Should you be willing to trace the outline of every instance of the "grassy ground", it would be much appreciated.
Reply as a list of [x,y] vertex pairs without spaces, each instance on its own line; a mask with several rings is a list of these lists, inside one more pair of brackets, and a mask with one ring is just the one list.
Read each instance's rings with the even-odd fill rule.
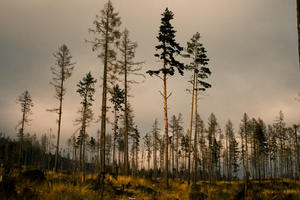
[[[256,181],[251,182],[247,195],[244,199],[244,185],[241,181],[227,182],[221,181],[214,184],[209,184],[206,182],[199,182],[190,188],[185,181],[177,180],[170,180],[170,187],[167,191],[164,187],[164,183],[162,179],[153,180],[142,178],[137,178],[118,176],[117,178],[107,175],[105,179],[105,183],[103,195],[103,199],[142,199],[146,200],[151,199],[160,199],[164,200],[171,199],[200,199],[217,200],[224,199],[228,200],[243,199],[249,200],[272,199],[277,200],[300,199],[300,182],[286,179],[274,181],[264,181],[260,182]],[[61,173],[57,174],[50,172],[45,172],[45,179],[37,177],[32,178],[17,171],[10,171],[9,175],[3,176],[0,185],[0,199],[46,199],[76,200],[83,199],[101,199],[102,184],[97,175],[87,175],[86,182],[82,185],[79,173],[75,176],[71,174]]]

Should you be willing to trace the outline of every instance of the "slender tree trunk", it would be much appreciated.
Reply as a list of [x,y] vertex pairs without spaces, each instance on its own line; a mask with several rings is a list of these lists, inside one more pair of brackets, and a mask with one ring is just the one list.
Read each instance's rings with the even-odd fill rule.
[[[61,125],[62,109],[63,94],[64,80],[65,79],[64,74],[64,67],[62,67],[61,73],[62,75],[61,80],[60,91],[59,102],[60,100],[59,111],[58,127],[57,138],[56,153],[55,158],[54,171],[57,172],[58,166],[58,158],[60,137]],[[61,62],[64,63],[64,61]]]
[[178,176],[178,173],[179,169],[178,171],[179,167],[179,157],[178,153],[179,149],[179,137],[178,128],[177,126],[176,135],[176,150],[177,148],[176,153],[176,176]]
[[138,145],[137,137],[136,139],[135,154],[135,176],[137,176],[138,168],[138,148],[137,143]]
[[248,133],[246,131],[246,127],[245,129],[245,149],[246,147],[245,152],[245,162],[246,160],[245,168],[246,172],[245,170],[245,193],[247,193],[249,179],[248,164],[248,139],[247,141],[248,135],[247,135]]
[[128,94],[127,76],[127,46],[125,43],[124,56],[124,72],[125,78],[124,76],[125,90],[125,125],[124,142],[125,149],[124,164],[125,169],[124,171],[126,176],[128,176],[129,171],[128,154],[128,135],[129,131],[128,122],[128,98],[127,100]]
[[[296,168],[298,172],[298,179],[300,179],[300,168],[299,153],[299,149],[298,138],[297,134],[298,130],[299,127],[296,125],[294,125],[295,142],[296,152],[296,164],[297,162]],[[296,173],[297,175],[297,172]]]
[[154,145],[153,154],[153,161],[154,173],[154,177],[157,177],[157,136],[156,129],[153,134],[153,147]]
[[80,138],[81,136],[80,140],[79,155],[79,166],[81,173],[82,171],[82,158],[83,152],[82,154],[83,150],[83,131],[81,128],[80,134]]
[[116,110],[114,110],[114,128],[113,143],[113,160],[112,169],[113,173],[116,173],[115,166],[116,166],[115,153],[116,143],[117,127],[117,117]]
[[172,177],[174,180],[175,176],[175,160],[174,145],[174,134],[173,132],[172,141],[172,148],[171,146],[172,150]]
[[84,96],[83,112],[82,119],[82,137],[84,138],[81,138],[82,142],[82,168],[81,166],[83,174],[82,179],[82,183],[86,182],[85,181],[85,152],[86,136],[86,128],[87,112],[87,106],[88,102],[87,97],[88,99],[87,95],[87,91]]
[[[164,135],[165,139],[164,137],[165,142],[164,147],[164,165],[165,171],[164,169],[165,176],[165,185],[167,189],[169,187],[168,178],[168,171],[169,173],[168,166],[168,123],[167,106],[167,78],[165,73],[163,76],[163,88],[164,106],[164,120],[165,126]],[[166,69],[166,64],[164,60],[164,64],[163,68]]]
[[147,159],[148,171],[150,170],[150,159],[149,155]]
[[120,147],[118,150],[118,167],[120,170],[121,162],[121,158],[120,160],[121,154]]
[[96,152],[97,156],[97,162],[96,169],[98,167],[100,170],[100,131],[98,128],[97,133],[97,154]]
[[278,178],[277,177],[277,171],[276,160],[276,156],[273,161],[274,168],[273,166],[274,172],[274,179]]
[[133,138],[132,150],[131,151],[132,155],[131,160],[131,175],[134,176],[135,174],[134,175],[135,171],[135,151],[134,153],[135,149],[135,142]]
[[198,157],[197,152],[197,137],[198,125],[197,120],[198,122],[198,115],[197,111],[198,101],[198,86],[197,81],[198,83],[197,76],[199,74],[195,73],[195,79],[194,77],[195,84],[194,82],[195,88],[195,122],[194,139],[194,175],[193,184],[196,184],[197,178],[197,161]]
[[86,182],[85,181],[86,174],[85,167],[85,149],[86,137],[85,128],[84,126],[83,135],[84,133],[83,138],[83,148],[82,163],[82,170],[83,174],[82,179],[82,183]]
[[23,143],[24,130],[25,122],[25,118],[26,112],[25,108],[26,110],[26,106],[25,104],[27,103],[24,103],[23,110],[22,118],[22,122],[20,132],[20,142],[19,155],[19,159],[18,163],[20,168],[22,163],[22,159]]
[[188,185],[190,185],[190,167],[191,163],[190,159],[191,155],[191,140],[192,134],[193,118],[193,112],[194,100],[195,84],[196,77],[196,73],[194,71],[193,79],[192,96],[191,110],[190,117],[191,115],[190,120],[190,124],[189,137],[188,135],[189,139],[188,154]]
[[106,17],[106,28],[105,39],[104,58],[104,63],[103,78],[103,82],[102,87],[103,85],[102,96],[102,103],[101,122],[101,143],[100,162],[100,170],[103,174],[105,171],[105,144],[106,124],[106,114],[107,106],[106,108],[107,94],[107,74],[108,54],[108,29],[109,19],[107,15]]
[[229,155],[228,144],[228,135],[226,132],[225,141],[226,148],[225,153],[225,159],[226,173],[226,177],[227,175],[226,180],[230,180],[228,179],[229,177],[229,157],[228,153]]

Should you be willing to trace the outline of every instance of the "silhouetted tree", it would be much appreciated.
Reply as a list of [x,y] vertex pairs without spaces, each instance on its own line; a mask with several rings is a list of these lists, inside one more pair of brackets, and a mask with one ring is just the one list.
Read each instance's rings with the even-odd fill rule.
[[27,90],[21,94],[17,99],[17,103],[21,105],[22,118],[18,123],[16,127],[16,128],[21,127],[19,130],[18,136],[20,140],[19,155],[19,159],[18,163],[20,167],[21,166],[22,158],[22,151],[23,147],[24,133],[25,125],[29,125],[30,119],[29,121],[29,116],[31,113],[31,109],[33,106],[33,104],[31,96]]
[[120,36],[119,27],[121,24],[120,18],[117,12],[116,13],[110,0],[105,5],[103,10],[101,10],[100,15],[96,15],[96,18],[93,23],[95,25],[94,29],[89,29],[90,32],[95,34],[95,37],[93,41],[90,41],[92,45],[92,50],[94,51],[100,48],[103,51],[97,56],[102,59],[104,66],[102,80],[103,80],[102,85],[102,98],[101,121],[101,151],[100,155],[101,167],[101,172],[105,172],[105,145],[106,123],[107,101],[107,93],[108,85],[107,87],[108,73],[109,71],[114,69],[116,58],[116,53],[112,46]]
[[[203,80],[207,78],[211,73],[210,69],[206,66],[208,63],[209,59],[207,58],[206,51],[202,43],[200,43],[200,33],[196,32],[198,33],[194,34],[189,42],[187,42],[187,56],[193,61],[188,65],[186,67],[187,69],[193,71],[193,77],[191,81],[192,85],[192,96],[191,113],[190,126],[189,143],[189,147],[188,170],[188,185],[190,182],[190,164],[191,160],[190,156],[191,150],[192,124],[193,120],[193,103],[195,102],[195,122],[197,121],[198,95],[198,91],[205,91],[206,89],[211,87],[211,85]],[[197,142],[197,123],[195,123],[194,146],[194,157],[197,158],[197,150],[196,146]],[[196,181],[197,173],[196,167],[197,169],[197,159],[194,159],[194,176],[193,183],[197,182]],[[194,100],[195,97],[195,101]]]
[[210,183],[211,183],[216,180],[217,176],[217,167],[219,159],[219,145],[217,142],[217,134],[219,130],[219,126],[216,118],[214,114],[213,113],[209,116],[207,130],[208,146],[209,154],[208,163],[208,167],[209,179]]
[[81,103],[83,107],[79,110],[80,116],[81,117],[76,120],[76,122],[81,124],[80,134],[81,138],[80,143],[80,150],[81,148],[80,156],[81,170],[83,170],[83,180],[85,180],[85,152],[86,136],[87,138],[86,132],[86,128],[88,125],[93,119],[93,113],[91,107],[94,100],[93,96],[95,92],[95,84],[97,80],[92,76],[90,72],[77,84],[78,89],[77,90],[77,94],[78,92],[82,99]]
[[147,169],[150,170],[150,166],[151,152],[151,136],[147,133],[144,137],[144,144],[146,149],[147,155]]
[[132,135],[131,133],[132,141],[132,156],[133,154],[132,161],[132,171],[134,176],[138,175],[137,174],[138,168],[138,159],[139,145],[140,137],[140,133],[137,126],[135,126]]
[[145,77],[144,76],[144,75],[138,72],[142,69],[141,66],[142,62],[136,62],[134,61],[136,48],[137,48],[137,43],[133,42],[129,39],[129,31],[126,29],[122,32],[121,37],[121,42],[119,48],[119,49],[121,53],[121,60],[119,61],[120,67],[120,74],[125,76],[124,77],[123,83],[124,82],[125,103],[125,107],[124,111],[125,119],[124,143],[125,147],[124,163],[125,171],[125,175],[128,175],[129,166],[128,161],[128,136],[129,132],[128,121],[128,91],[130,87],[130,84],[137,83],[139,82],[133,80],[129,80],[128,76],[131,75],[137,75]]
[[115,153],[116,143],[118,127],[118,120],[120,116],[119,113],[121,111],[125,109],[123,109],[124,99],[124,90],[120,89],[119,85],[117,84],[116,84],[111,92],[111,97],[110,101],[112,102],[114,110],[113,111],[114,116],[113,129],[113,156],[112,160],[113,164],[113,172],[115,172],[115,164],[116,166]]
[[266,135],[266,126],[262,120],[260,119],[257,120],[253,119],[252,122],[252,133],[253,131],[252,138],[253,143],[252,145],[253,149],[252,154],[252,167],[254,171],[253,176],[257,179],[261,180],[265,175],[265,171],[264,169],[266,165],[265,161],[268,153]]
[[296,152],[295,156],[296,158],[296,162],[297,166],[296,167],[298,175],[298,179],[300,179],[300,166],[299,149],[298,134],[299,125],[295,124],[293,124],[293,129],[295,148]]
[[276,178],[277,174],[276,172],[277,164],[276,164],[278,148],[277,150],[277,140],[276,133],[273,126],[272,125],[268,125],[267,131],[268,137],[268,142],[269,158],[270,162],[269,166],[271,171],[271,176],[272,178]]
[[227,166],[226,165],[226,170],[227,174],[226,175],[229,181],[236,177],[238,169],[238,162],[237,164],[238,158],[238,144],[235,138],[234,134],[233,125],[231,121],[229,120],[226,125],[225,130],[226,145],[225,146],[226,156],[225,158],[226,162],[225,162]]
[[49,83],[54,86],[55,90],[55,98],[59,100],[59,107],[57,108],[52,109],[48,109],[48,111],[55,112],[58,114],[58,123],[57,136],[56,153],[55,158],[54,171],[57,171],[58,165],[59,148],[60,136],[61,128],[62,110],[62,106],[63,98],[66,93],[66,89],[64,85],[66,80],[72,75],[72,72],[74,68],[74,63],[71,61],[72,57],[69,48],[65,45],[63,45],[59,47],[58,51],[53,54],[56,60],[55,64],[56,65],[51,67],[51,69],[53,76],[52,81]]
[[278,139],[279,143],[279,148],[278,146],[279,154],[279,170],[281,178],[283,175],[283,171],[284,165],[283,167],[284,161],[284,153],[286,137],[286,125],[284,121],[284,116],[282,110],[281,112],[280,110],[279,115],[276,119],[273,125],[274,127],[275,132],[276,130],[276,135]]
[[156,118],[152,126],[152,139],[153,155],[153,163],[154,177],[158,176],[157,175],[157,152],[158,148],[159,134],[160,129],[159,126],[158,121]]
[[163,61],[163,67],[157,70],[150,70],[146,71],[151,75],[155,75],[159,76],[160,73],[162,73],[163,77],[159,77],[163,80],[163,87],[164,109],[164,116],[165,128],[164,126],[165,154],[164,164],[165,184],[168,189],[168,137],[168,126],[167,103],[167,97],[168,99],[167,90],[167,76],[174,76],[176,68],[182,76],[184,72],[184,66],[180,61],[176,60],[174,56],[180,54],[183,49],[175,40],[175,32],[176,32],[170,22],[173,18],[173,12],[166,8],[163,14],[162,13],[161,24],[158,37],[159,45],[156,46],[156,50],[161,52],[154,55]]
[[244,149],[242,149],[243,163],[244,170],[245,188],[245,192],[247,192],[249,179],[249,173],[248,166],[249,168],[248,159],[248,144],[251,127],[251,123],[247,114],[245,112],[244,114],[240,124],[240,133],[242,141],[242,147],[244,147]]

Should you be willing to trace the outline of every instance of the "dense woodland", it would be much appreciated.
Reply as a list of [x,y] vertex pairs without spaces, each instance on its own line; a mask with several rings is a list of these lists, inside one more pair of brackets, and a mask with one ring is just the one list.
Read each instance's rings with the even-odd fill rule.
[[[198,32],[192,35],[190,40],[183,46],[176,41],[175,30],[171,23],[174,17],[174,13],[167,8],[162,14],[161,23],[157,37],[156,53],[154,56],[161,62],[161,68],[156,68],[149,70],[144,74],[141,70],[148,64],[141,61],[135,61],[135,54],[139,46],[130,37],[130,33],[128,29],[121,30],[121,18],[109,0],[93,22],[93,26],[88,30],[92,38],[86,39],[86,45],[90,45],[92,50],[102,63],[103,74],[93,74],[89,72],[80,80],[76,83],[77,93],[82,100],[78,104],[78,116],[74,116],[76,131],[69,138],[67,144],[61,144],[60,139],[62,134],[61,127],[65,124],[62,120],[64,95],[68,95],[68,90],[65,86],[76,64],[67,45],[62,45],[53,53],[54,65],[50,67],[53,77],[51,84],[54,88],[56,98],[58,103],[56,107],[46,110],[57,114],[57,126],[40,137],[29,132],[31,108],[40,102],[34,102],[29,91],[25,91],[17,98],[17,102],[20,106],[20,120],[16,127],[17,133],[16,139],[12,139],[3,133],[0,134],[0,162],[2,167],[8,168],[52,170],[56,172],[63,172],[80,175],[82,185],[86,182],[88,174],[98,174],[102,178],[100,184],[104,184],[105,174],[147,178],[154,180],[162,179],[166,188],[170,187],[169,180],[178,180],[187,181],[187,185],[195,185],[200,181],[206,181],[211,184],[221,181],[235,181],[242,180],[246,191],[251,181],[274,180],[285,178],[297,180],[300,176],[299,124],[288,126],[285,122],[283,111],[279,111],[272,124],[267,124],[260,118],[253,118],[245,113],[241,113],[241,119],[236,131],[233,124],[229,119],[224,127],[219,124],[216,116],[212,112],[205,124],[199,108],[199,97],[214,86],[209,83],[209,78],[214,68],[209,63],[209,55],[201,41],[201,36]],[[163,122],[153,118],[152,129],[145,133],[141,132],[135,122],[134,107],[129,100],[131,88],[136,84],[141,84],[146,76],[162,82]],[[171,94],[167,91],[168,79],[174,76],[190,76],[188,93],[191,97],[191,102],[183,109],[190,109],[190,118],[184,120],[188,122],[188,127],[183,126],[183,117],[181,113],[168,114],[168,99]],[[95,134],[88,131],[90,124],[96,121],[91,105],[100,103],[93,100],[97,84],[101,85],[102,89],[100,128]]]

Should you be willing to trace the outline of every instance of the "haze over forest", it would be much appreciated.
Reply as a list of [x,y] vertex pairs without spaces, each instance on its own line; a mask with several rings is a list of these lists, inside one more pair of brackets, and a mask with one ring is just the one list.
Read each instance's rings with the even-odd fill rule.
[[[199,102],[199,112],[202,119],[206,122],[209,115],[212,111],[220,123],[222,130],[228,118],[232,120],[236,130],[244,112],[248,113],[249,117],[260,117],[267,123],[272,123],[281,109],[284,113],[287,124],[299,123],[300,103],[295,100],[299,93],[300,77],[297,60],[297,47],[296,10],[294,1],[270,0],[249,0],[245,1],[235,0],[220,1],[216,0],[168,0],[164,1],[114,0],[113,5],[119,13],[122,23],[121,30],[126,27],[130,32],[130,39],[138,43],[136,61],[145,61],[142,72],[160,64],[154,56],[158,29],[162,12],[168,6],[175,14],[173,24],[175,28],[177,41],[184,47],[193,34],[198,31],[202,36],[201,40],[208,52],[212,74],[208,81],[212,84],[212,88],[207,92]],[[55,0],[49,1],[29,0],[25,1],[9,0],[1,0],[0,5],[0,95],[0,131],[12,137],[16,137],[16,130],[14,129],[21,117],[16,99],[25,89],[29,90],[34,104],[31,126],[26,128],[26,132],[35,133],[39,136],[52,128],[54,134],[57,128],[56,121],[57,115],[47,112],[46,109],[56,107],[58,102],[54,97],[54,89],[49,83],[52,76],[50,68],[56,62],[52,55],[61,44],[67,44],[76,63],[72,77],[66,83],[67,92],[64,101],[62,132],[62,146],[78,127],[74,127],[74,120],[78,116],[77,112],[80,107],[80,98],[76,91],[76,84],[89,71],[98,79],[93,109],[97,117],[100,113],[101,99],[100,77],[102,73],[103,66],[102,62],[91,49],[90,45],[83,41],[93,38],[88,32],[96,15],[103,7],[104,1],[89,0],[85,1],[69,0],[61,1]],[[146,75],[145,83],[132,86],[130,101],[134,110],[135,122],[138,126],[142,135],[150,131],[155,117],[159,122],[163,129],[163,113],[162,98],[158,91],[162,88],[161,81]],[[168,100],[168,111],[170,116],[181,112],[185,121],[185,129],[189,126],[190,96],[185,90],[188,86],[187,81],[192,74],[187,71],[184,77],[175,76],[168,79],[168,91],[173,91],[172,95]],[[87,132],[93,136],[100,127],[100,123],[95,123],[90,126]],[[111,127],[107,126],[107,132],[111,132]]]

